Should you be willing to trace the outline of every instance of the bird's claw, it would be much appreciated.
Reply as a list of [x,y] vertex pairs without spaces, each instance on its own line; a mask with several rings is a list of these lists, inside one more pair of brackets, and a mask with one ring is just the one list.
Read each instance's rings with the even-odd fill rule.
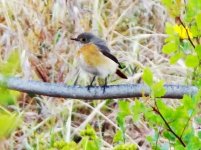
[[104,85],[103,88],[103,95],[105,92],[106,87],[107,89],[107,85]]
[[90,87],[91,89],[92,85],[89,85],[88,84],[87,89],[90,93]]

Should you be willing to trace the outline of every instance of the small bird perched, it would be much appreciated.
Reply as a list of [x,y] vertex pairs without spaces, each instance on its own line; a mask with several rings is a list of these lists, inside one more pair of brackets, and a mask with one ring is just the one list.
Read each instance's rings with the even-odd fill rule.
[[96,77],[97,76],[101,76],[99,77],[105,78],[105,83],[104,90],[105,92],[105,87],[107,84],[107,77],[109,74],[113,74],[115,73],[120,77],[126,79],[127,79],[127,76],[122,73],[119,69],[123,69],[122,68],[119,62],[116,57],[111,54],[109,49],[105,41],[97,37],[91,33],[85,32],[77,36],[77,38],[71,38],[71,40],[77,41],[81,43],[82,44],[81,48],[77,51],[77,55],[78,61],[80,65],[83,70],[94,75],[94,76],[89,86],[88,85],[88,90],[93,83]]

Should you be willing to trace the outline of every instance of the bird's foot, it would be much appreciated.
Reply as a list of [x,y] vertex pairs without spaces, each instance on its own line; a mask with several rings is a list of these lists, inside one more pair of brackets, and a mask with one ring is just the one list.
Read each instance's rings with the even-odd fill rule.
[[105,92],[106,87],[107,89],[107,85],[104,85],[103,88],[103,95]]
[[92,85],[89,85],[88,84],[87,89],[90,93],[90,87],[91,89]]

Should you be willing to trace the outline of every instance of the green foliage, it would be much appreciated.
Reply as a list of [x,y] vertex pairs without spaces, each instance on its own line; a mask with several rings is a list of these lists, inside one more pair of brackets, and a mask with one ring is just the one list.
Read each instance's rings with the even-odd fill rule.
[[18,127],[21,122],[21,115],[15,113],[11,114],[12,113],[6,113],[1,111],[0,114],[0,130],[1,128],[0,133],[0,140],[7,137]]
[[[0,116],[0,139],[8,138],[11,133],[20,125],[21,121],[21,115],[20,115],[16,113],[11,113],[4,108],[3,106],[6,106],[15,104],[17,97],[18,99],[19,93],[20,92],[13,91],[6,89],[6,85],[3,83],[1,83],[0,88],[0,109],[1,107]],[[14,50],[10,55],[6,62],[0,61],[0,75],[2,79],[4,76],[5,80],[7,76],[11,76],[15,74],[20,71],[20,59],[17,50]]]
[[137,150],[138,149],[136,145],[134,144],[127,143],[123,144],[120,144],[114,147],[114,150]]
[[197,45],[195,48],[195,50],[197,54],[199,61],[201,60],[201,45]]
[[197,56],[195,55],[188,55],[186,58],[185,63],[187,67],[190,67],[194,68],[198,66],[199,64],[199,60]]
[[[16,73],[20,71],[20,59],[19,54],[17,50],[16,50],[12,52],[6,62],[0,62],[0,71],[1,75],[5,76],[3,77],[15,75]],[[6,89],[6,85],[2,84],[1,86],[0,84],[0,105],[4,105],[5,106],[15,104],[16,100],[19,95],[19,92],[13,91]]]
[[[165,43],[162,50],[164,54],[168,54],[170,57],[170,63],[172,64],[176,63],[180,59],[184,60],[186,66],[193,69],[193,72],[191,78],[193,80],[193,84],[199,86],[201,86],[201,48],[200,44],[201,40],[200,38],[201,34],[201,4],[200,2],[196,0],[188,1],[184,3],[180,0],[172,1],[166,0],[162,0],[162,2],[166,7],[168,11],[176,21],[176,24],[168,23],[166,23],[166,29],[165,31],[168,36],[165,40]],[[186,10],[184,14],[182,14],[183,10]]]
[[[200,44],[201,40],[200,38],[201,34],[201,4],[198,0],[187,1],[184,3],[180,0],[172,1],[166,0],[162,0],[162,2],[166,7],[171,16],[176,20],[176,24],[166,23],[166,29],[165,31],[168,36],[165,40],[165,44],[163,47],[162,52],[170,56],[170,63],[172,64],[176,63],[180,59],[185,62],[186,67],[193,69],[191,76],[192,83],[200,89],[201,85],[201,48]],[[200,100],[200,90],[199,93],[193,97],[185,95],[178,106],[173,108],[169,106],[160,99],[155,99],[155,103],[154,110],[157,114],[164,117],[166,122],[164,125],[164,120],[161,116],[162,122],[155,118],[156,124],[154,125],[160,124],[164,128],[169,130],[164,130],[162,136],[170,141],[171,145],[173,145],[175,149],[184,149],[184,145],[188,149],[201,149],[201,140],[199,136],[199,132],[197,133],[193,126],[193,118],[196,118],[199,123],[199,120],[197,116],[198,112],[198,107]],[[153,136],[148,138],[151,143],[155,143]],[[144,115],[154,119],[153,114]],[[184,9],[186,13],[182,13]],[[153,93],[153,97],[157,97]],[[173,131],[171,133],[169,127]],[[183,141],[185,145],[180,142]],[[174,136],[175,133],[178,137]],[[160,97],[163,93],[162,91],[160,96]],[[168,122],[169,128],[167,125]],[[153,85],[151,88],[153,89]],[[157,147],[163,148],[159,146]]]
[[153,75],[150,69],[149,68],[145,68],[143,74],[143,76],[142,77],[144,82],[149,86],[151,86],[153,83]]
[[161,0],[162,2],[168,9],[169,14],[173,16],[174,17],[179,16],[181,12],[183,6],[184,6],[182,2],[182,0]]
[[131,114],[130,103],[127,101],[120,101],[118,102],[119,106],[119,111],[116,118],[117,123],[120,129],[121,130],[118,130],[113,140],[115,142],[124,142],[125,140],[125,135],[126,127],[125,120],[127,116]]
[[11,76],[16,74],[17,73],[21,71],[20,66],[20,58],[19,54],[17,50],[14,50],[10,55],[6,62],[4,62],[0,61],[0,73],[5,76]]
[[153,76],[152,72],[149,68],[145,68],[143,74],[143,76],[142,77],[144,82],[150,87],[151,87],[151,96],[154,97],[160,97],[164,96],[166,91],[164,87],[163,88],[164,82],[165,81],[160,81],[156,83],[153,83]]
[[191,0],[190,2],[189,0],[186,6],[186,7],[188,11],[185,12],[185,16],[184,17],[186,22],[189,23],[193,23],[195,19],[198,21],[195,22],[197,23],[198,24],[194,24],[198,27],[199,30],[200,28],[199,23],[196,22],[198,22],[199,20],[200,19],[196,19],[197,17],[198,18],[201,12],[201,5],[200,1],[195,0]]
[[53,147],[52,147],[47,150],[80,150],[81,149],[79,145],[76,143],[72,141],[70,142],[66,142],[62,140],[63,141],[58,141],[54,143]]
[[73,142],[75,141],[67,142],[63,141],[65,140],[57,141],[55,143],[54,138],[54,134],[51,142],[51,147],[47,150],[99,150],[101,147],[101,143],[100,139],[96,136],[96,133],[92,126],[88,125],[87,125],[85,130],[80,131],[80,133],[82,140],[78,143]]
[[164,45],[162,50],[163,52],[163,53],[167,54],[171,54],[171,53],[176,51],[178,48],[176,44],[174,43],[176,42],[168,42],[168,43]]
[[2,87],[2,89],[0,86],[0,105],[6,106],[15,104],[16,102],[17,97],[19,96],[19,92],[13,91],[7,89]]
[[131,108],[133,121],[135,122],[139,121],[142,116],[142,113],[146,113],[147,109],[144,103],[139,101],[140,100],[135,99],[135,103]]
[[[161,97],[166,93],[164,86],[164,81],[154,82],[152,73],[149,68],[145,68],[143,76],[144,82],[150,87],[151,91],[151,98],[148,103],[145,103],[136,99],[135,100],[132,105],[127,101],[119,101],[119,111],[117,117],[117,122],[120,128],[117,132],[113,140],[116,143],[121,143],[125,140],[124,136],[125,132],[125,118],[128,116],[132,116],[133,121],[136,122],[140,120],[141,118],[145,119],[149,127],[152,127],[154,130],[154,134],[151,136],[147,136],[147,140],[151,143],[153,149],[170,149],[172,146],[176,149],[184,149],[185,146],[188,149],[196,149],[201,147],[201,140],[199,137],[200,134],[197,135],[195,130],[193,126],[192,118],[196,117],[197,111],[198,113],[197,107],[200,101],[201,96],[200,92],[196,95],[192,97],[187,95],[186,95],[180,100],[180,104],[174,107],[166,104]],[[164,143],[166,142],[160,143],[158,142],[160,138],[165,139],[170,142]],[[198,121],[201,122],[200,119],[197,118]]]
[[98,150],[102,147],[100,146],[101,142],[100,140],[96,135],[96,133],[94,129],[89,125],[87,125],[85,130],[81,131],[80,133],[82,137],[82,139],[80,143],[80,146],[85,150]]
[[184,55],[180,52],[175,53],[173,56],[170,57],[170,64],[174,64]]
[[124,137],[122,130],[118,130],[115,135],[113,139],[113,142],[116,143],[120,143],[124,141],[125,140]]
[[165,95],[166,91],[166,90],[163,85],[164,85],[164,81],[160,81],[156,83],[154,83],[151,87],[152,91],[151,95],[153,96],[151,97],[161,97]]
[[119,114],[120,112],[122,116],[126,116],[130,114],[130,103],[127,101],[119,101],[118,105],[119,103]]

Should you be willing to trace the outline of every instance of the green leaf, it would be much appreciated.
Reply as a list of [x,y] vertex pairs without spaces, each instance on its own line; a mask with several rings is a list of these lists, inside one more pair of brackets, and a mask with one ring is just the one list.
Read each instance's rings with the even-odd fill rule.
[[18,97],[20,93],[16,91],[9,90],[5,88],[1,88],[0,86],[0,105],[6,106],[15,104]]
[[[171,107],[164,103],[162,99],[157,99],[156,101],[158,109],[163,116],[166,120],[167,122],[171,121],[175,118],[174,115],[175,117],[175,112],[174,108]],[[180,115],[182,115],[181,113]],[[163,123],[164,125],[164,122]]]
[[92,126],[88,125],[87,125],[85,130],[82,130],[80,133],[80,134],[82,137],[81,143],[80,141],[82,147],[86,150],[96,149],[99,150],[100,148],[100,140],[97,136],[95,131]]
[[126,116],[129,115],[130,115],[130,102],[126,101],[119,101],[118,103],[119,107],[119,111]]
[[201,140],[201,131],[198,131],[198,136]]
[[198,66],[199,62],[198,57],[194,55],[188,55],[186,58],[185,63],[187,67],[192,67],[193,68]]
[[80,134],[82,137],[90,137],[88,138],[95,140],[93,139],[97,139],[96,133],[92,126],[89,125],[89,123],[86,127],[86,129],[81,131]]
[[143,76],[142,77],[144,82],[149,86],[151,86],[153,83],[153,75],[150,69],[149,68],[145,68],[143,74]]
[[2,114],[1,112],[0,117],[0,139],[6,138],[7,137],[18,127],[21,122],[21,116],[17,114]]
[[131,143],[125,143],[123,144],[119,144],[116,146],[115,146],[113,150],[138,150],[138,148],[135,144]]
[[59,150],[80,150],[81,149],[80,145],[79,145],[73,141],[69,142],[65,142],[64,140],[61,140],[57,141],[53,144],[55,145],[52,145],[50,149],[47,150],[56,150],[54,149]]
[[0,62],[0,72],[4,75],[8,75],[6,76],[11,75],[17,74],[15,73],[19,71],[20,71],[20,58],[19,54],[17,50],[14,50],[10,55],[6,63],[2,62]]
[[140,102],[139,100],[135,100],[135,104],[133,105],[131,109],[132,111],[132,113],[133,121],[136,122],[141,118],[139,117],[143,114],[140,113],[143,113],[147,111],[145,106],[144,103]]
[[201,59],[201,45],[197,45],[195,48],[195,50],[200,61]]
[[164,137],[171,141],[175,141],[176,138],[175,137],[172,133],[168,131],[164,131],[163,134]]
[[164,81],[160,81],[158,82],[153,84],[151,90],[152,88],[152,96],[156,98],[157,97],[161,97],[165,95],[166,91],[166,89],[164,87]]
[[166,7],[170,7],[172,3],[172,1],[168,0],[161,0],[161,1]]
[[174,17],[174,18],[180,15],[180,13],[183,7],[181,0],[173,0],[175,1],[169,0],[162,0],[162,2],[166,7],[170,15]]
[[194,135],[193,133],[192,136],[188,138],[187,142],[188,141],[187,143],[186,141],[187,145],[186,149],[188,150],[192,150],[201,149],[201,141],[199,137]]
[[115,143],[124,142],[124,138],[121,130],[117,130],[117,131],[113,139],[114,144]]
[[200,35],[201,33],[200,33],[198,28],[197,25],[192,25],[190,28],[191,34],[192,32],[193,37],[196,37]]
[[165,44],[162,49],[163,53],[168,54],[175,52],[178,48],[175,42],[169,42]]
[[193,20],[195,16],[197,16],[199,13],[200,15],[201,5],[200,1],[196,0],[192,0],[188,1],[188,2],[186,6],[187,9],[185,9],[189,11],[186,11],[185,17],[185,21],[191,23],[192,23]]
[[201,13],[197,15],[196,18],[196,23],[199,30],[201,30]]
[[125,130],[125,115],[119,112],[117,115],[116,119],[117,123],[123,133]]
[[[99,139],[92,140],[88,137],[84,137],[84,139],[83,137],[80,143],[80,144],[82,148],[82,149],[87,150],[100,150],[101,146],[101,143]],[[65,149],[63,150],[67,150],[69,149]]]
[[[181,101],[182,101],[183,106],[187,111],[192,110],[194,110],[195,109],[197,105],[196,100],[193,100],[195,99],[190,97],[192,96],[184,95]],[[188,115],[191,116],[191,114]]]
[[125,129],[126,131],[125,122],[125,115],[119,112],[117,115],[116,119],[118,126],[119,126],[122,133],[122,136],[124,140],[123,141],[125,140]]
[[148,122],[149,126],[153,127],[153,129],[156,125],[160,124],[159,125],[163,124],[163,122],[159,115],[158,115],[150,109],[150,111],[145,112],[144,115],[146,119]]
[[[169,35],[175,34],[175,32],[172,24],[168,22],[165,24],[165,32]],[[170,0],[166,0],[168,1]]]
[[175,53],[174,55],[170,57],[170,64],[175,64],[178,60],[182,58],[183,55],[180,51],[179,53]]

